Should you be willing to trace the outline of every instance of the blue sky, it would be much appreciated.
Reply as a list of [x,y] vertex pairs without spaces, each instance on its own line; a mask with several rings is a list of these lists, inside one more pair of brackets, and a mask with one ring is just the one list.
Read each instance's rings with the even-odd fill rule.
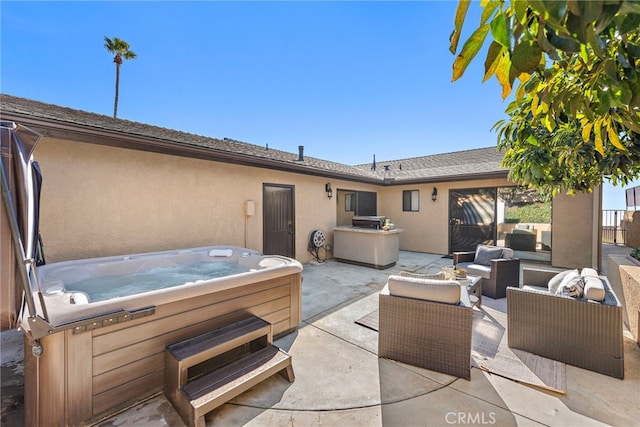
[[[496,79],[482,83],[483,57],[478,57],[460,80],[451,83],[452,54],[448,50],[457,1],[369,2],[297,2],[224,2],[210,1],[188,2],[0,2],[1,63],[0,89],[3,93],[112,116],[116,68],[104,46],[104,36],[124,38],[139,57],[122,65],[117,117],[213,137],[226,137],[296,153],[299,145],[305,145],[305,155],[348,164],[370,163],[374,154],[378,161],[406,158],[496,145],[496,134],[490,130],[495,122],[504,118],[507,101],[502,101]],[[604,203],[605,209],[624,209],[624,190],[606,185]],[[479,21],[478,3],[472,5],[463,40]]]

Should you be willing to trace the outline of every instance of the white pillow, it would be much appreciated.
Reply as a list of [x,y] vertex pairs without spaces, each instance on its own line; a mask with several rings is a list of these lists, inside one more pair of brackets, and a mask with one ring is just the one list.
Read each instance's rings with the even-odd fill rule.
[[591,300],[599,301],[601,302],[605,300],[605,288],[602,280],[597,277],[588,276],[583,278],[585,282],[584,291],[584,297]]
[[581,276],[584,277],[598,277],[598,273],[595,269],[591,268],[583,268],[581,271]]
[[557,274],[551,279],[550,279],[548,283],[548,287],[549,293],[553,295],[556,294],[557,290],[567,275],[571,274],[574,275],[579,275],[578,270],[576,269],[574,270],[566,270],[562,271]]

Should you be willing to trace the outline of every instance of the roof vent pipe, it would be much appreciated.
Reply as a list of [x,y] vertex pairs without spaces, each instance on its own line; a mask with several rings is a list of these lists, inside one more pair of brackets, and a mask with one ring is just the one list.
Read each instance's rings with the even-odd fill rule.
[[304,153],[303,155],[304,150],[304,146],[302,145],[301,145],[297,148],[299,148],[299,154],[298,161],[304,161]]

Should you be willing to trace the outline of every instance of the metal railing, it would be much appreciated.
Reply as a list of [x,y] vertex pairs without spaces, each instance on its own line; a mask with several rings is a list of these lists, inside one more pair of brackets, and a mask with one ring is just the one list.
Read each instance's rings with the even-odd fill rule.
[[626,210],[602,210],[602,243],[626,244],[626,229],[623,221]]

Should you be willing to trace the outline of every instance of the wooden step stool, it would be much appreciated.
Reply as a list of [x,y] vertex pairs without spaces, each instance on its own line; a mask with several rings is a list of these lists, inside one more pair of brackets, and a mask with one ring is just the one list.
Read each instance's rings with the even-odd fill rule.
[[[291,383],[295,379],[290,355],[272,344],[272,324],[253,316],[235,323],[219,328],[198,336],[165,347],[165,368],[164,393],[187,425],[205,427],[204,415],[274,374],[279,373]],[[234,360],[195,379],[188,378],[190,368],[216,358],[224,358],[235,357]],[[241,355],[237,349],[246,348]]]

